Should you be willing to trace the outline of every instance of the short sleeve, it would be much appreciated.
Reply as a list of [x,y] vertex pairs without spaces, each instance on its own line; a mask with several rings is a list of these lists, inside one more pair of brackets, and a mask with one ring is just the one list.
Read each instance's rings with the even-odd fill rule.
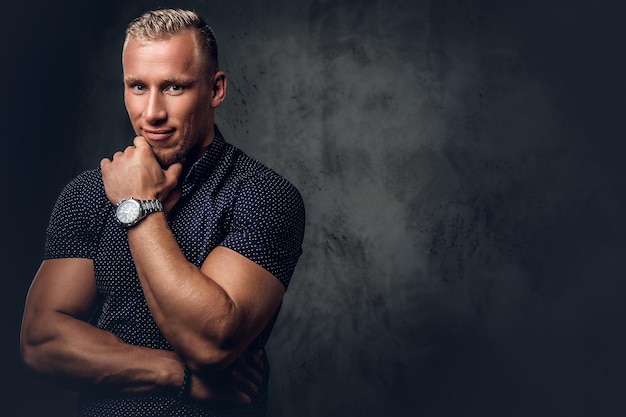
[[274,173],[264,173],[248,177],[240,189],[236,198],[230,229],[224,241],[220,244],[241,254],[263,267],[276,277],[287,287],[302,251],[305,222],[305,211],[303,201],[299,192],[290,182]]
[[44,259],[59,258],[93,258],[97,246],[97,242],[102,230],[103,225],[109,215],[112,206],[108,201],[104,193],[99,170],[85,172],[67,184],[59,196],[54,207],[47,227]]

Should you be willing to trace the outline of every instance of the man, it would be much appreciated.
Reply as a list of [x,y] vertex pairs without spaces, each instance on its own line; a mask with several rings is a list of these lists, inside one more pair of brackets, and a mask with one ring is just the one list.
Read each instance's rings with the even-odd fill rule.
[[66,186],[53,209],[47,233],[45,257],[33,281],[26,303],[22,328],[22,353],[26,364],[39,373],[79,388],[79,416],[165,416],[264,415],[266,407],[268,367],[264,349],[301,250],[304,228],[304,209],[299,192],[286,180],[224,141],[214,122],[214,111],[225,99],[228,79],[218,68],[217,47],[211,29],[194,12],[167,9],[148,12],[129,24],[122,54],[125,105],[136,136],[132,146],[101,162],[100,168],[83,173]]

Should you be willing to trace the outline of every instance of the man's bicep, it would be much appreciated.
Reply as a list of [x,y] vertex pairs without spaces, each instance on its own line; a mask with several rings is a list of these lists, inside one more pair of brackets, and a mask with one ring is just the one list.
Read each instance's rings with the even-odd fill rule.
[[219,245],[209,255],[202,265],[201,271],[220,286],[233,301],[242,319],[237,330],[239,338],[244,339],[249,343],[257,336],[270,321],[279,307],[285,292],[285,286],[273,275],[261,266],[233,250]]
[[92,311],[96,296],[95,276],[93,263],[92,259],[74,258],[65,258],[61,259],[50,259],[43,261],[31,285],[27,298],[25,312],[25,318],[32,314],[51,312],[60,312],[82,320],[88,319]]

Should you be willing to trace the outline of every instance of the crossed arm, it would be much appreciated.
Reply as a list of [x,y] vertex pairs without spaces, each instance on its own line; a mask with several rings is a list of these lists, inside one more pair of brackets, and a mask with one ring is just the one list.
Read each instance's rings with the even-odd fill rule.
[[30,288],[24,313],[21,340],[23,357],[27,365],[38,372],[57,379],[71,386],[99,386],[113,391],[130,392],[174,388],[182,382],[181,360],[175,352],[145,348],[124,343],[110,332],[98,329],[86,322],[94,305],[96,292],[93,265],[91,259],[47,259],[41,265]]
[[[145,348],[127,344],[112,334],[94,327],[85,321],[93,309],[96,293],[93,261],[86,259],[57,259],[44,261],[36,275],[27,298],[22,329],[22,351],[25,362],[38,372],[75,383],[99,386],[122,392],[128,392],[178,389],[182,383],[184,363],[192,370],[191,396],[198,399],[248,402],[258,383],[258,357],[246,352],[247,348],[272,318],[279,306],[284,292],[284,286],[271,273],[245,257],[225,247],[216,247],[199,268],[188,262],[174,238],[162,213],[152,214],[128,231],[128,240],[148,306],[158,327],[175,352]],[[164,172],[159,168],[146,141],[136,140],[135,146],[116,156],[113,161],[103,160],[102,169],[106,193],[113,203],[131,195],[143,199],[160,197],[168,208],[176,202],[176,185],[180,172],[179,166]],[[141,174],[137,183],[128,182],[129,170]]]

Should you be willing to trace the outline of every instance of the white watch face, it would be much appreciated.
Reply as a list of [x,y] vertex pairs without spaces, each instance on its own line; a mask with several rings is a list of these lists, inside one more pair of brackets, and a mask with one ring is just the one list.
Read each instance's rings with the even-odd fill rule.
[[140,207],[139,203],[135,200],[125,200],[118,206],[116,211],[116,215],[119,221],[124,224],[128,224],[132,223],[139,217],[140,213]]

